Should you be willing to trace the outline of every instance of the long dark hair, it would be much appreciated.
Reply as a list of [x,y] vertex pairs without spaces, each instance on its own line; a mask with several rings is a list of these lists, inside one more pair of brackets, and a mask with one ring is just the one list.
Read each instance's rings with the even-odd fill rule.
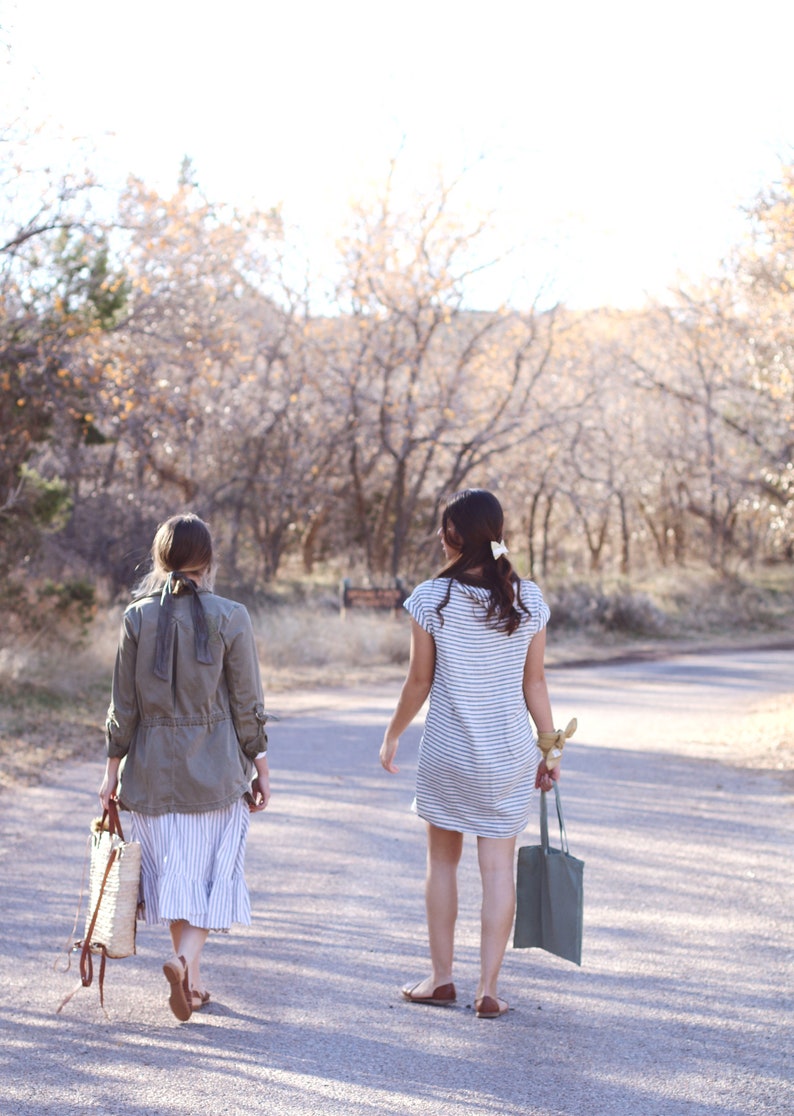
[[444,539],[460,553],[448,562],[435,576],[449,580],[445,599],[436,608],[443,622],[442,610],[449,603],[452,580],[487,588],[489,592],[486,620],[499,630],[511,635],[519,626],[523,615],[529,615],[529,611],[521,601],[519,580],[508,558],[504,555],[494,558],[491,542],[499,543],[503,540],[504,517],[501,505],[492,493],[483,489],[465,489],[452,496],[446,505],[442,514],[441,526]]

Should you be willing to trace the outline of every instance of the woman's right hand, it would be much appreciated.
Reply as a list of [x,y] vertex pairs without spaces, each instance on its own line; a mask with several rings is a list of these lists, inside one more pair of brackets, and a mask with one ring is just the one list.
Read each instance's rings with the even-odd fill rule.
[[558,781],[560,777],[560,767],[559,762],[551,769],[547,768],[544,760],[541,760],[536,771],[535,788],[545,792],[551,791],[554,783]]
[[116,797],[116,793],[118,788],[118,774],[120,763],[120,758],[112,757],[108,757],[103,780],[99,789],[99,796],[103,811],[108,811],[110,800]]
[[99,798],[104,812],[108,810],[111,799],[115,797],[118,783],[117,776],[110,777],[106,771],[105,776],[99,790]]

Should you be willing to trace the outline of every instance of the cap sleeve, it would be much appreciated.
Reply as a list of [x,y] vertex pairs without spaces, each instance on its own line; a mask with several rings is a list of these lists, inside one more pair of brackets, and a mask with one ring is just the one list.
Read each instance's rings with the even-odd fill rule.
[[433,582],[424,582],[417,586],[404,603],[404,607],[412,617],[423,629],[431,634],[435,632],[438,618],[432,592]]
[[547,626],[550,618],[550,608],[544,599],[540,589],[533,581],[525,579],[521,581],[521,591],[522,601],[530,613],[530,621],[534,634]]

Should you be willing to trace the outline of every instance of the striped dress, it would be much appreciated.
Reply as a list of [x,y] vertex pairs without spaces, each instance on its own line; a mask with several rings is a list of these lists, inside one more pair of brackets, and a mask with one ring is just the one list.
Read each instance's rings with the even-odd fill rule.
[[153,815],[132,812],[131,837],[141,843],[141,872],[140,897],[143,901],[143,918],[148,925],[185,920],[193,926],[216,931],[227,931],[232,923],[251,925],[250,897],[244,875],[246,841],[250,820],[249,805],[241,798],[229,806],[196,814],[172,813]]
[[489,590],[452,581],[449,601],[440,616],[436,609],[446,595],[448,580],[439,578],[419,584],[404,605],[408,612],[435,640],[436,664],[417,767],[415,809],[419,816],[439,828],[482,836],[502,838],[518,835],[527,825],[536,769],[540,756],[523,695],[523,672],[530,641],[547,623],[550,612],[537,586],[527,579],[520,582],[521,599],[529,614],[524,616],[519,628],[510,636],[485,623]]

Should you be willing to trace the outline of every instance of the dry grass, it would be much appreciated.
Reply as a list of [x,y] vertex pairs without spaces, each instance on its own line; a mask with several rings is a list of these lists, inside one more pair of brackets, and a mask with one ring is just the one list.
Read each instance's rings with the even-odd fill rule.
[[372,681],[402,678],[407,664],[410,632],[407,614],[350,612],[343,618],[337,608],[321,608],[283,606],[255,614],[253,619],[266,688],[274,693],[302,687],[351,684],[364,679]]
[[56,649],[39,646],[35,640],[17,643],[12,647],[0,648],[0,788],[22,783],[35,783],[44,778],[51,764],[78,757],[101,756],[104,750],[103,725],[117,638],[119,613],[115,613],[95,622],[83,647]]
[[[578,627],[560,622],[553,630],[548,653],[549,662],[596,661],[620,654],[649,654],[746,645],[791,635],[794,612],[794,577],[789,573],[751,586],[693,574],[657,579],[652,586],[643,586],[634,603],[625,587],[588,589],[592,600],[607,601],[604,626],[594,625],[592,616]],[[0,649],[0,788],[39,781],[52,763],[104,755],[103,723],[107,706],[121,610],[116,608],[97,616],[81,649],[47,647],[35,639]],[[350,612],[342,619],[330,594],[318,594],[315,600],[274,603],[253,615],[268,703],[277,708],[280,694],[299,688],[388,683],[397,688],[406,671],[410,627],[406,614]],[[749,711],[740,730],[759,767],[791,769],[794,765],[794,694]],[[658,613],[667,618],[657,631],[646,631],[635,619]],[[584,588],[567,591],[566,604],[587,598]],[[626,629],[615,626],[617,616],[625,617]]]

